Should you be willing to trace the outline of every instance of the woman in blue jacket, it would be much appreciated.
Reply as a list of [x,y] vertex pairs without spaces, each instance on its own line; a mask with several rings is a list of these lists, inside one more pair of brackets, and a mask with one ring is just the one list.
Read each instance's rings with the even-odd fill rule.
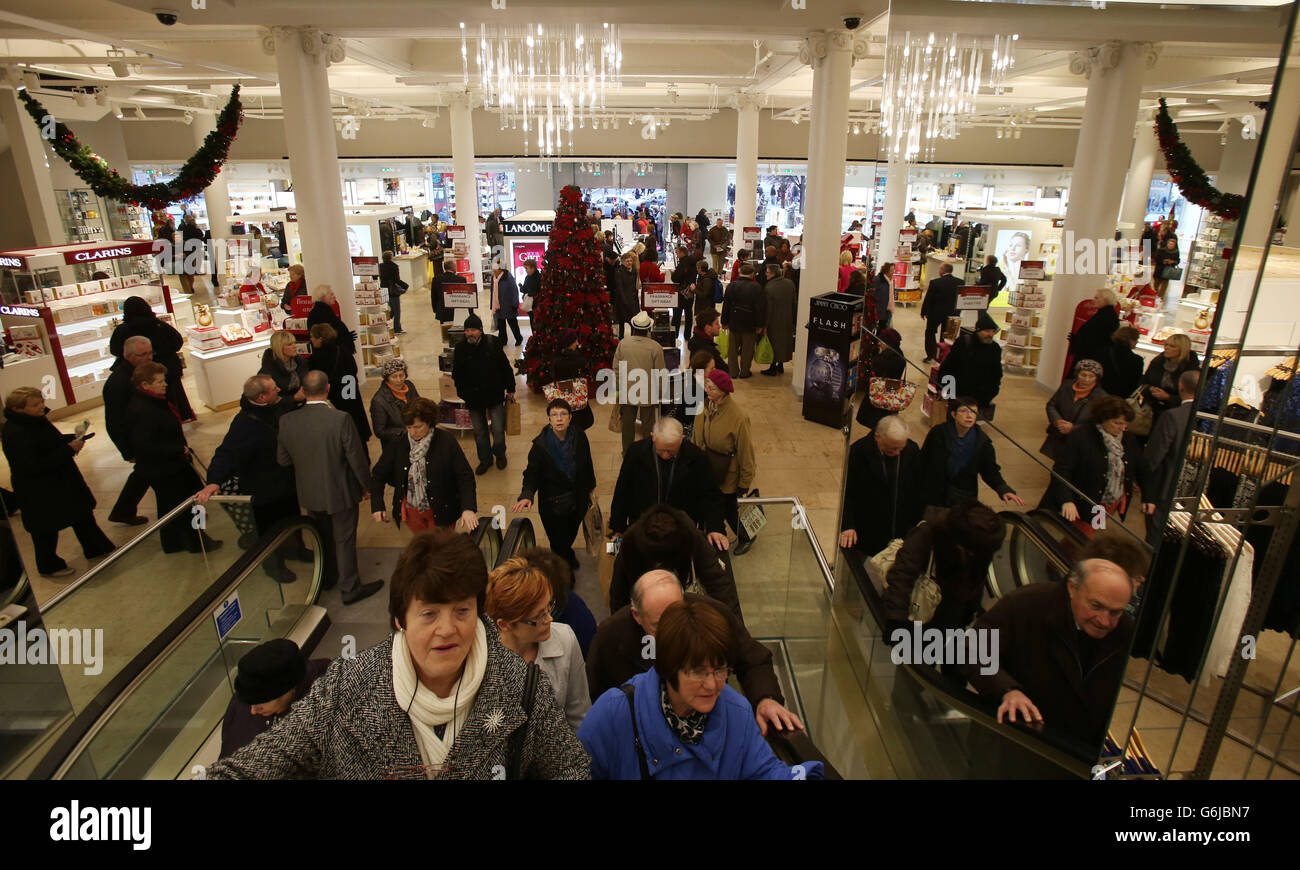
[[732,640],[727,619],[706,603],[683,601],[672,604],[663,612],[654,635],[655,668],[600,696],[582,723],[577,736],[591,756],[592,778],[612,780],[659,779],[779,780],[821,778],[821,762],[809,762],[791,767],[780,762],[761,735],[748,701],[725,684],[730,671],[726,663]]

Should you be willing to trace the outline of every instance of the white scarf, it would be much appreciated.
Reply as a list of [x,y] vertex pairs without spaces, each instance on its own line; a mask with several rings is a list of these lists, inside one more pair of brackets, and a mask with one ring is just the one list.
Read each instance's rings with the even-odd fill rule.
[[[466,659],[461,679],[448,698],[441,698],[420,682],[407,643],[405,632],[400,630],[392,639],[392,665],[395,699],[407,710],[428,777],[434,778],[436,769],[442,765],[450,751],[456,734],[463,729],[485,673],[488,652],[485,628],[481,619],[477,623],[474,642]],[[433,726],[449,723],[440,739]]]

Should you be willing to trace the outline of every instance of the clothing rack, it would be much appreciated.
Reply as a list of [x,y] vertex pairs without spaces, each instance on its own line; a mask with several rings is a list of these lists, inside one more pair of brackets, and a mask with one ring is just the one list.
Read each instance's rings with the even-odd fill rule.
[[1289,381],[1294,374],[1297,366],[1297,356],[1292,356],[1275,366],[1269,369],[1265,374],[1279,381]]
[[[1222,468],[1238,475],[1255,477],[1263,484],[1280,481],[1287,485],[1291,483],[1295,463],[1277,459],[1278,454],[1258,445],[1252,445],[1220,438],[1215,448],[1213,435],[1193,431],[1186,458],[1192,461],[1203,462],[1208,459],[1213,448],[1213,468]],[[1232,421],[1232,425],[1242,425],[1236,421]]]

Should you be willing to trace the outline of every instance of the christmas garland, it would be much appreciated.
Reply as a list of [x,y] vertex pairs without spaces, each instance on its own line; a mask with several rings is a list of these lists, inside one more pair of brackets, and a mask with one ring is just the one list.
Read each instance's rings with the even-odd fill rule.
[[1155,121],[1155,131],[1170,174],[1187,200],[1227,219],[1238,219],[1246,202],[1243,195],[1222,192],[1215,188],[1195,160],[1186,144],[1182,142],[1175,124],[1169,114],[1165,100],[1161,97]]
[[[81,143],[73,132],[62,123],[54,125],[53,149],[98,196],[155,209],[163,208],[175,202],[193,199],[209,186],[220,172],[243,118],[242,104],[239,99],[240,86],[236,84],[226,105],[218,115],[215,129],[209,133],[200,149],[187,160],[176,177],[169,182],[135,186],[123,178],[87,146]],[[18,93],[28,112],[42,132],[46,131],[50,114],[24,87]]]

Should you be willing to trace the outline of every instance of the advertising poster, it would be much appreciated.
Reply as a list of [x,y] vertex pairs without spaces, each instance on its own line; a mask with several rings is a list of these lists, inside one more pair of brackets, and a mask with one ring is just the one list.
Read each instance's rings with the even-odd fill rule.
[[1009,229],[1000,229],[997,234],[994,252],[998,260],[998,264],[1008,279],[1009,289],[1019,280],[1019,271],[1021,262],[1029,255],[1031,239],[1030,233],[1026,231]]
[[[527,273],[524,267],[524,261],[531,259],[541,268],[546,249],[546,242],[541,241],[511,242],[511,260],[513,273],[518,284],[522,285]],[[468,272],[468,260],[465,265]]]
[[349,257],[375,256],[373,248],[370,229],[368,225],[363,224],[359,225],[346,225],[349,250]]

